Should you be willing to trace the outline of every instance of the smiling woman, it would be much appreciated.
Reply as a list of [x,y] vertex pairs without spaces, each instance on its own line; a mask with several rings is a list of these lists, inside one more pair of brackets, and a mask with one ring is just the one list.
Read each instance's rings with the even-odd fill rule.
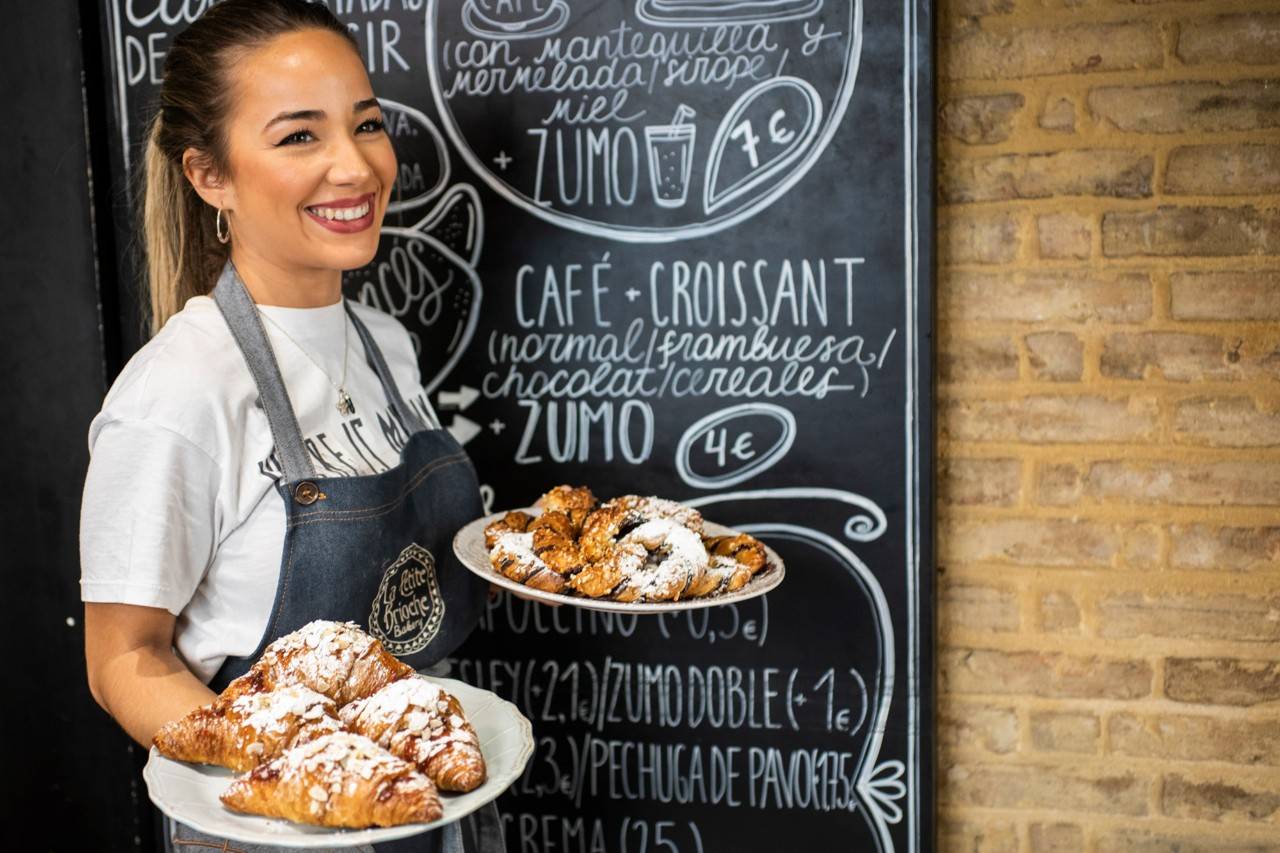
[[[398,166],[378,102],[351,36],[322,4],[297,0],[223,0],[174,38],[165,62],[159,109],[148,130],[141,223],[154,334],[121,371],[88,430],[91,455],[81,511],[81,556],[88,680],[95,699],[137,741],[147,747],[158,728],[208,702],[249,667],[271,641],[317,619],[359,623],[415,670],[432,666],[454,650],[475,626],[485,603],[486,585],[459,564],[450,547],[455,531],[483,512],[474,467],[430,407],[408,331],[389,314],[343,299],[342,275],[373,260]],[[462,831],[452,824],[377,850],[463,851]],[[225,842],[166,818],[166,849],[226,848]],[[502,850],[500,825],[491,806],[480,813],[466,850]],[[381,613],[409,614],[388,622]]]

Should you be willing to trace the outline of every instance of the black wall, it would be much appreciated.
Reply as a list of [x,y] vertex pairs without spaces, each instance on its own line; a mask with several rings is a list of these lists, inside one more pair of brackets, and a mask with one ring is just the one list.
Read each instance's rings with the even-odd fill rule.
[[[112,264],[98,265],[94,233],[95,199],[91,199],[89,169],[106,170],[105,156],[90,158],[86,136],[87,107],[93,103],[102,122],[101,93],[84,92],[86,60],[96,68],[96,9],[60,2],[8,4],[0,37],[0,61],[6,122],[0,166],[0,274],[4,278],[0,357],[6,415],[3,430],[5,484],[0,493],[3,593],[0,605],[7,645],[0,766],[5,769],[2,847],[11,850],[34,850],[151,848],[151,812],[135,770],[132,743],[90,697],[84,674],[82,607],[79,596],[78,514],[87,460],[87,428],[105,393],[108,370],[119,362],[119,344],[103,335],[103,312],[115,313],[114,287],[99,276],[113,277]],[[88,57],[82,49],[81,28],[90,33]]]

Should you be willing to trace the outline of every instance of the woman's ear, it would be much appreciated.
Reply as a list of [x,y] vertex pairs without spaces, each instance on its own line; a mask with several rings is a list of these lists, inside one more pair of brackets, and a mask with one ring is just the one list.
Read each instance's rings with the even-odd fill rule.
[[182,160],[183,173],[200,197],[215,209],[234,209],[233,199],[234,193],[223,181],[214,168],[207,154],[195,148],[187,148],[184,152]]

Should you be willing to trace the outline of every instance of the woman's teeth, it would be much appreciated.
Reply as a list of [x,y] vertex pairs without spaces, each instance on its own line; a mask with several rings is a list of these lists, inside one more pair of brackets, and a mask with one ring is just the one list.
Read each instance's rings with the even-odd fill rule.
[[340,208],[308,207],[307,210],[329,220],[340,220],[345,221],[358,219],[368,214],[371,205],[367,202],[356,207]]

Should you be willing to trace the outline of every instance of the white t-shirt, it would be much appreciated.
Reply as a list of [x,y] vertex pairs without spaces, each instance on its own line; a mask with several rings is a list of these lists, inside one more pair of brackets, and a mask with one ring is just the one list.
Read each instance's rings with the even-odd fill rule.
[[[83,494],[80,533],[82,600],[162,607],[176,615],[175,648],[181,660],[207,684],[228,655],[245,656],[257,650],[274,602],[285,533],[284,504],[275,484],[281,475],[268,423],[247,365],[219,308],[209,296],[192,297],[130,360],[112,386],[89,428],[90,461]],[[272,321],[264,325],[318,477],[379,473],[398,464],[405,439],[353,326],[348,325],[347,387],[356,413],[346,417],[337,410],[337,392],[320,368],[299,349],[303,347],[338,382],[342,377],[345,312],[341,302],[318,308],[258,307]],[[377,341],[403,397],[422,419],[430,408],[408,331],[392,316],[357,302],[351,305]]]

